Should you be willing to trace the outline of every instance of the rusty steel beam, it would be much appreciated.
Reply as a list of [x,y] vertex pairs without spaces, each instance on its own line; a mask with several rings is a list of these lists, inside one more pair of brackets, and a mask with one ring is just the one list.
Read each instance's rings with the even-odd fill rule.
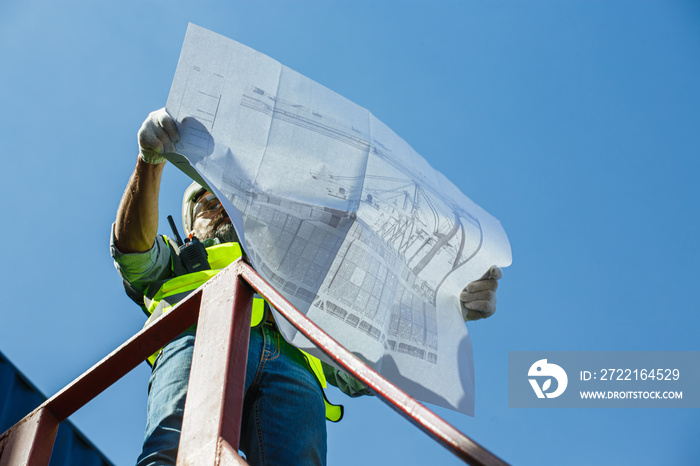
[[147,327],[140,331],[44,403],[42,406],[49,410],[59,421],[63,421],[88,402],[129,372],[139,364],[193,324],[198,316],[201,291],[196,291],[188,300],[178,304],[169,312]]
[[501,465],[505,463],[378,374],[344,348],[296,309],[248,265],[239,260],[214,277],[150,326],[142,330],[19,422],[0,436],[0,466],[12,466],[16,464],[43,465],[48,464],[58,424],[197,321],[198,325],[180,446],[179,465],[205,464],[209,465],[246,464],[237,453],[239,438],[252,300],[252,288],[256,290],[304,335],[339,365],[362,381],[390,406],[463,460],[475,465]]
[[300,312],[257,274],[249,265],[241,263],[242,274],[245,280],[276,309],[286,319],[330,358],[369,387],[385,402],[396,411],[467,463],[474,465],[503,465],[508,464],[462,433],[433,412],[380,375],[347,350]]
[[235,449],[223,439],[221,437],[219,440],[219,446],[217,454],[217,466],[225,466],[232,465],[247,466],[248,464],[244,459],[240,457],[236,449]]
[[233,264],[208,281],[203,289],[200,314],[198,321],[186,403],[178,453],[177,465],[219,465],[222,454],[229,463],[233,460],[238,464],[246,464],[237,454],[240,434],[253,293],[252,288],[240,278],[242,261]]
[[49,461],[58,424],[67,418],[126,374],[152,354],[190,326],[197,320],[201,295],[201,287],[186,300],[174,307],[172,311],[157,320],[147,328],[143,329],[69,384],[0,436],[0,466],[14,466],[19,464],[44,465]]
[[35,466],[47,466],[49,462],[59,422],[47,409],[38,408],[7,431],[0,438],[0,466],[16,466],[20,465]]

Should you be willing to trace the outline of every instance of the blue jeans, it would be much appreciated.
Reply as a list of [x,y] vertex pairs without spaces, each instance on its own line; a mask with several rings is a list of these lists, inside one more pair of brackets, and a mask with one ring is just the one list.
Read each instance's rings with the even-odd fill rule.
[[[251,330],[247,365],[240,447],[250,465],[326,465],[326,436],[325,409],[322,390],[299,350],[288,344],[274,327],[267,323]],[[188,330],[167,345],[155,362],[149,384],[146,433],[142,452],[138,460],[138,466],[153,465],[175,465],[194,344],[194,330]]]

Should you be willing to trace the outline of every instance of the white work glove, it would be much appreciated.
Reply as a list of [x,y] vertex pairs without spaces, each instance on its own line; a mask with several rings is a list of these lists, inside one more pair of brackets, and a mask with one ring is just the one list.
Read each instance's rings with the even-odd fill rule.
[[139,157],[148,164],[159,164],[166,161],[162,154],[175,152],[175,145],[179,140],[179,133],[174,119],[167,112],[162,108],[149,114],[148,118],[143,123],[138,133],[139,153]]
[[502,271],[499,267],[494,265],[479,279],[472,282],[467,285],[460,294],[461,310],[463,319],[466,321],[471,321],[489,317],[495,313],[497,300],[496,297],[496,292],[498,285],[498,281],[502,276]]

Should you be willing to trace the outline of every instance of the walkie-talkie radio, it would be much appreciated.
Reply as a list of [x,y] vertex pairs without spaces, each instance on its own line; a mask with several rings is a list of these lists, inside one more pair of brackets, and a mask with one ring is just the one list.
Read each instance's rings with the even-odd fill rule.
[[190,238],[186,238],[184,244],[176,228],[173,218],[169,215],[167,218],[175,237],[179,250],[179,256],[183,265],[188,273],[211,269],[209,262],[208,264],[206,248],[193,233]]

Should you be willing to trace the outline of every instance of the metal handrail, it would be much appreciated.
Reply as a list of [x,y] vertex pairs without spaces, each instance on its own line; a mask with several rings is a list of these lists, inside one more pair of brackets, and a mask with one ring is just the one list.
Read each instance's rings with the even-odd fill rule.
[[288,321],[338,365],[364,383],[392,408],[467,463],[474,465],[502,465],[506,463],[459,431],[423,405],[387,380],[352,354],[306,317],[242,260],[238,260],[219,273],[151,325],[143,329],[0,436],[0,466],[29,465],[47,465],[59,423],[122,377],[148,357],[196,322],[197,330],[177,463],[181,465],[204,464],[247,464],[237,453],[240,427],[253,291],[258,292]]

